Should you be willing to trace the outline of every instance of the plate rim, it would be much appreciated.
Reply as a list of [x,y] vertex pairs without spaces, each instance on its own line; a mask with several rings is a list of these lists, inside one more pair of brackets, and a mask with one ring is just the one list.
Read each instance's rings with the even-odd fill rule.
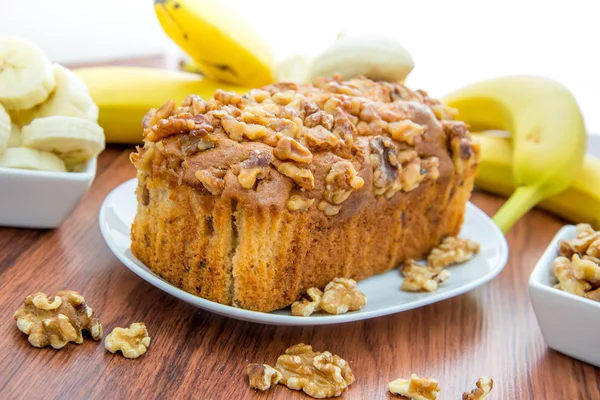
[[489,222],[489,226],[498,239],[500,252],[498,262],[488,274],[466,284],[443,293],[439,293],[434,297],[427,297],[405,304],[401,304],[358,313],[309,317],[301,317],[253,311],[222,304],[194,295],[174,286],[161,278],[137,265],[126,256],[126,252],[122,252],[117,248],[105,223],[106,219],[105,215],[113,197],[127,186],[134,185],[138,178],[132,178],[113,188],[103,201],[99,211],[98,222],[103,239],[111,251],[124,266],[148,283],[169,294],[198,308],[224,316],[244,321],[269,325],[290,326],[310,326],[327,325],[359,321],[399,313],[439,302],[468,292],[494,279],[506,266],[509,255],[509,248],[505,237],[497,226],[488,215],[469,201],[466,208]]

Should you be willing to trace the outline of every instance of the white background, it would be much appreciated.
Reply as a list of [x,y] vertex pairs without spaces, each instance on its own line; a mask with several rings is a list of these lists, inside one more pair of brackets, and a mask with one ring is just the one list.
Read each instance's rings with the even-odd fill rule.
[[[353,1],[297,0],[293,1],[257,0],[226,0],[251,21],[272,47],[278,60],[297,53],[316,55],[331,43],[341,30],[350,34],[371,33],[388,35],[396,38],[408,48],[416,62],[416,68],[407,81],[409,86],[423,88],[436,96],[440,96],[460,86],[474,81],[505,74],[534,74],[546,76],[560,81],[572,90],[583,110],[589,131],[600,132],[600,2],[594,0],[546,1],[468,1],[464,0],[444,1]],[[0,0],[0,34],[17,34],[36,41],[54,61],[66,63],[123,58],[177,51],[162,31],[154,15],[151,0]]]

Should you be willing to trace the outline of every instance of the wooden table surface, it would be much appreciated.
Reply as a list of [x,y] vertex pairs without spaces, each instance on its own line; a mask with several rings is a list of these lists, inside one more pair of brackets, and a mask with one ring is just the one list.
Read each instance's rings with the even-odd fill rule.
[[[101,237],[97,220],[100,205],[113,188],[134,176],[135,172],[128,159],[130,148],[109,147],[99,158],[97,177],[83,201],[58,230],[37,230],[0,228],[0,399],[93,399],[120,398],[275,399],[304,399],[309,397],[279,385],[267,392],[258,393],[248,387],[245,369],[247,362],[273,363],[287,347],[300,342],[311,344],[317,350],[329,350],[350,362],[357,380],[344,395],[345,399],[377,399],[398,398],[387,393],[387,382],[413,373],[437,378],[441,387],[440,399],[460,399],[463,391],[471,390],[479,376],[488,375],[496,381],[491,399],[600,399],[600,370],[548,349],[543,340],[528,297],[528,278],[533,266],[553,236],[565,222],[536,209],[521,220],[507,236],[510,252],[509,264],[493,281],[466,294],[418,309],[376,319],[321,327],[275,327],[238,321],[199,310],[151,286],[126,268],[113,256]],[[79,290],[100,318],[106,333],[116,326],[126,326],[135,321],[145,321],[152,338],[151,348],[143,357],[132,361],[107,352],[102,343],[87,340],[81,345],[69,344],[61,350],[32,348],[14,323],[13,314],[27,294],[41,291],[51,294],[64,289]],[[500,206],[504,199],[476,192],[471,200],[491,216]],[[139,60],[141,64],[156,65],[156,61]]]

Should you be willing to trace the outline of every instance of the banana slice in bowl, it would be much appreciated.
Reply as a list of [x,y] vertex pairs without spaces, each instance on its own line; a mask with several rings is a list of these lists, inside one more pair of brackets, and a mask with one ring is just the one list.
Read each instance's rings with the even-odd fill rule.
[[24,109],[30,109],[46,100],[55,87],[55,77],[50,62],[40,48],[34,44],[21,38],[4,36],[0,38],[0,102],[7,110]]
[[0,104],[0,154],[2,154],[8,146],[9,141],[11,133],[11,120],[8,114]]
[[0,167],[5,168],[14,168],[30,170],[66,172],[65,164],[59,157],[52,153],[24,147],[12,147],[6,149],[4,153],[0,154]]
[[23,146],[39,150],[55,153],[65,162],[67,169],[71,171],[76,170],[78,166],[95,157],[105,148],[105,139],[103,130],[98,124],[86,119],[75,117],[55,116],[36,118],[29,125],[22,127],[22,142]]

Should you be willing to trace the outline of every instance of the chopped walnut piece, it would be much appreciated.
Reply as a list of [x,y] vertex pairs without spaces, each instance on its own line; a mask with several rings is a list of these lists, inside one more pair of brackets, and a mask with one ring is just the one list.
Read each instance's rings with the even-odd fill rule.
[[455,264],[459,264],[469,260],[478,252],[480,247],[478,243],[473,240],[450,236],[445,238],[438,246],[432,250],[428,257],[428,264],[433,267],[444,267]]
[[302,188],[309,190],[314,189],[314,177],[311,170],[298,167],[298,166],[291,162],[283,162],[277,166],[277,170],[282,174],[290,178],[298,185]]
[[304,122],[305,126],[310,128],[315,127],[319,125],[323,126],[325,129],[330,130],[332,129],[334,120],[333,116],[329,114],[322,110],[313,113],[307,117],[306,117]]
[[388,129],[391,134],[392,138],[397,141],[409,143],[407,144],[411,145],[416,144],[418,140],[425,131],[425,126],[417,124],[410,120],[406,119],[401,121],[396,122],[392,122],[388,124]]
[[114,353],[121,350],[123,357],[131,359],[136,358],[144,354],[149,346],[151,339],[149,336],[148,331],[144,323],[138,322],[131,324],[129,328],[123,328],[117,327],[105,338],[105,347],[109,352]]
[[314,398],[325,398],[339,396],[354,382],[355,378],[348,363],[338,356],[326,351],[322,353],[313,351],[312,346],[301,343],[287,349],[285,353],[279,357],[275,367],[282,375],[280,382],[293,390],[302,390],[308,395]]
[[432,292],[437,290],[439,285],[445,281],[450,277],[450,272],[446,270],[429,266],[421,265],[410,259],[404,262],[401,272],[404,277],[401,287],[401,289],[405,291],[416,292],[423,291]]
[[69,341],[79,344],[83,343],[82,330],[88,331],[94,340],[100,340],[102,336],[102,326],[97,318],[93,317],[93,310],[87,306],[83,297],[77,291],[59,291],[55,296],[49,298],[45,293],[37,293],[27,296],[22,306],[16,312],[14,316],[18,329],[27,335],[30,344],[35,347],[44,347],[49,345],[56,349],[63,348]]
[[582,256],[587,255],[595,257],[600,257],[600,231],[595,232],[589,224],[578,224],[576,227],[576,239],[564,240],[559,243],[559,254],[562,256],[571,257],[575,254]]
[[397,160],[397,150],[396,146],[390,138],[384,137],[377,137],[369,141],[371,152],[370,159],[373,169],[373,184],[376,195],[385,195],[388,199],[401,189],[401,183],[399,177],[402,166],[398,165]]
[[315,199],[307,199],[299,195],[295,194],[289,197],[287,204],[287,209],[291,211],[303,211],[309,208],[315,201]]
[[556,258],[553,262],[554,271],[560,285],[560,289],[569,293],[584,297],[585,293],[591,290],[592,288],[590,283],[575,277],[574,274],[572,263],[568,258],[560,256]]
[[301,123],[297,123],[291,120],[286,119],[282,118],[273,118],[268,121],[268,127],[282,136],[286,136],[292,138],[297,137],[299,132],[302,125]]
[[283,92],[278,92],[272,95],[272,100],[277,104],[281,105],[285,105],[289,104],[292,100],[296,92],[292,90],[288,90]]
[[304,134],[308,144],[314,147],[327,147],[331,148],[335,147],[338,143],[340,139],[339,137],[330,131],[319,125],[312,128],[304,128]]
[[469,393],[465,392],[462,397],[463,400],[485,400],[493,388],[494,380],[487,377],[481,377],[476,383],[476,388]]
[[600,284],[600,265],[593,261],[588,259],[581,259],[576,253],[572,258],[572,265],[574,277],[578,279],[587,281],[593,284],[598,283]]
[[250,155],[248,159],[239,164],[238,182],[246,189],[253,189],[257,181],[257,180],[267,178],[269,171],[269,166],[272,160],[272,155],[267,152],[255,150]]
[[180,107],[179,107],[173,112],[176,114],[185,113],[189,113],[193,116],[206,113],[208,110],[208,103],[202,99],[197,95],[188,95],[182,103]]
[[310,288],[307,292],[307,297],[299,301],[294,302],[291,307],[291,314],[294,316],[300,316],[307,317],[321,310],[321,303],[323,292],[317,288]]
[[230,116],[226,116],[221,119],[221,124],[223,128],[232,140],[241,141],[245,136],[247,139],[254,140],[259,139],[265,137],[267,134],[267,129],[265,126],[256,124],[247,124],[243,122],[239,121],[234,118]]
[[327,216],[333,216],[338,214],[341,209],[341,205],[334,205],[324,200],[322,200],[317,204],[317,209],[321,211]]
[[166,102],[158,109],[154,108],[150,109],[148,113],[144,116],[142,120],[142,124],[144,129],[145,130],[158,123],[160,120],[168,118],[173,112],[176,105],[176,101],[170,100]]
[[357,311],[363,308],[367,303],[367,297],[361,291],[356,288],[356,281],[351,279],[339,278],[335,278],[325,287],[322,299],[321,300],[321,308],[328,313],[333,314],[341,314],[350,311]]
[[431,377],[425,378],[420,378],[415,374],[411,374],[410,380],[401,378],[393,381],[388,384],[388,388],[391,393],[396,394],[415,400],[433,400],[437,399],[440,389],[437,381]]
[[[168,102],[155,113],[148,121],[148,128],[145,129],[143,134],[146,139],[152,142],[156,142],[164,138],[181,133],[187,133],[195,129],[196,124],[190,113],[183,113],[161,119],[152,124],[158,115],[162,115],[174,107],[174,101],[172,104]],[[166,110],[162,110],[164,106],[168,106]]]
[[249,378],[249,383],[252,388],[257,389],[263,391],[268,390],[272,385],[276,385],[282,377],[281,373],[272,367],[266,364],[254,364],[252,363],[248,365],[246,370]]
[[251,89],[248,93],[248,95],[252,97],[255,101],[259,103],[263,101],[268,98],[271,98],[271,94],[267,91],[262,89]]
[[209,192],[213,195],[220,195],[225,187],[224,177],[226,173],[226,170],[211,167],[204,170],[199,170],[195,172],[195,176]]
[[585,292],[585,297],[588,299],[595,301],[600,302],[600,286],[599,288],[592,290],[586,293]]
[[279,140],[277,145],[274,149],[273,152],[274,155],[281,160],[291,160],[306,164],[311,163],[313,156],[309,149],[304,146],[297,141],[289,137],[284,136]]
[[478,163],[479,148],[479,144],[472,140],[466,124],[461,121],[442,121],[443,128],[448,137],[450,151],[455,169],[458,174],[462,174],[474,165]]
[[235,93],[231,92],[227,92],[220,89],[217,89],[214,94],[214,99],[224,104],[229,105],[229,104],[233,105],[237,105],[241,104],[243,100],[241,96]]
[[352,163],[347,160],[343,160],[334,163],[325,179],[326,187],[324,194],[324,199],[330,203],[338,205],[345,201],[354,190],[362,188],[364,184],[364,180],[359,176]]

